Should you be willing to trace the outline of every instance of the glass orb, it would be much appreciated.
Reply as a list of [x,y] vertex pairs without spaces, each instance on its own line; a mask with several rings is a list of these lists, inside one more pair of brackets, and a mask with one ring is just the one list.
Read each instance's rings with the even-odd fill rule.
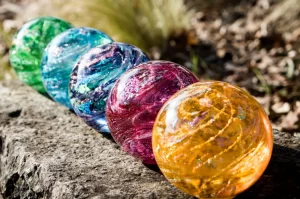
[[140,64],[141,63],[149,61],[148,57],[137,47],[127,44],[116,42],[111,43],[95,47],[90,50],[79,59],[72,71],[69,88],[69,93],[71,104],[75,113],[79,116],[90,126],[102,133],[109,133],[105,111],[107,98],[113,85],[124,72]]
[[109,36],[102,32],[98,30],[92,28],[86,27],[81,27],[79,28],[73,28],[65,31],[54,38],[48,45],[43,54],[41,68],[42,80],[46,90],[49,95],[57,102],[71,109],[72,109],[68,92],[71,72],[80,57],[89,51],[91,48],[113,42],[113,41]]
[[249,93],[238,87],[224,82],[212,81],[213,82],[196,83],[189,86],[176,93],[164,104],[157,117],[154,125],[152,141],[155,158],[162,172],[171,183],[184,192],[199,198],[232,198],[248,188],[258,180],[266,168],[270,160],[273,146],[273,140],[271,124],[265,112],[262,107]]
[[133,156],[140,159],[146,164],[156,164],[152,149],[152,130],[155,119],[160,109],[167,100],[175,93],[179,90],[189,85],[198,81],[194,74],[182,66],[171,62],[163,61],[152,61],[143,63],[123,74],[114,85],[107,101],[106,113],[109,129],[115,141],[127,152]]
[[41,75],[41,67],[40,69],[42,55],[46,47],[51,40],[57,35],[73,27],[70,23],[61,19],[53,17],[40,17],[30,21],[23,25],[20,29],[16,34],[13,39],[12,45],[10,49],[10,60],[11,64],[19,79],[24,83],[30,86],[36,90],[41,93],[47,93],[43,85]]

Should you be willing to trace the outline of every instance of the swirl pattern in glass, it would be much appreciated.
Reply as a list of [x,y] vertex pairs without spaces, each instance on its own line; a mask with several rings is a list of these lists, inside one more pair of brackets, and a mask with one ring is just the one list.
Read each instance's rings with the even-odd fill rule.
[[160,111],[156,119],[153,130],[153,149],[156,160],[162,172],[168,180],[178,188],[183,191],[199,198],[232,198],[249,187],[256,182],[263,173],[269,163],[273,146],[273,140],[271,124],[261,105],[248,93],[240,88],[224,82],[214,82],[196,83],[189,86],[178,92],[167,101]]
[[17,75],[20,80],[26,84],[32,87],[36,90],[41,93],[46,93],[45,89],[42,82],[40,65],[41,67],[41,60],[44,50],[50,41],[56,36],[64,31],[73,27],[71,24],[61,19],[52,17],[41,17],[32,20],[23,25],[14,37],[10,51],[10,60],[11,64]]
[[73,28],[66,31],[60,34],[53,39],[48,45],[43,54],[41,69],[43,83],[46,89],[48,94],[57,102],[71,109],[72,109],[68,93],[71,72],[80,57],[92,48],[101,45],[113,42],[113,41],[109,36],[102,32],[92,28],[84,27],[79,28]]
[[198,81],[198,79],[188,70],[184,67],[174,63],[165,61],[151,61],[149,62],[143,63],[123,74],[117,81],[112,89],[107,102],[106,114],[109,128],[114,139],[127,152],[135,157],[140,159],[146,164],[156,164],[152,149],[152,130],[155,119],[160,109],[163,105],[174,93],[183,88]]
[[106,102],[110,91],[114,83],[123,73],[131,68],[149,60],[147,56],[138,48],[128,44],[115,42],[93,48],[84,55],[81,58],[76,65],[71,74],[70,87],[70,94],[69,94],[72,106],[77,115],[81,117],[86,123],[100,132],[104,132],[108,133],[109,131],[107,124],[105,112]]

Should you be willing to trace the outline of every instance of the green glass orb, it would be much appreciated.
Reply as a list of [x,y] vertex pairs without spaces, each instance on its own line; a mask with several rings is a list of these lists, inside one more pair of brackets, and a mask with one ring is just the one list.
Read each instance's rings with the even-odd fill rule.
[[22,82],[30,86],[36,90],[41,93],[47,93],[43,85],[41,77],[41,60],[44,50],[49,42],[57,35],[73,27],[73,25],[61,19],[53,17],[40,17],[30,21],[23,25],[13,38],[13,42],[10,51],[10,62],[18,77]]

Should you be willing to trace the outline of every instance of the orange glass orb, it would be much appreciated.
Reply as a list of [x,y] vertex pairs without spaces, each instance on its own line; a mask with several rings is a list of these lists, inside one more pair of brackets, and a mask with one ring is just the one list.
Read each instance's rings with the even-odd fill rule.
[[224,82],[212,81],[214,82],[196,83],[191,85],[173,95],[164,105],[161,109],[154,124],[152,141],[155,158],[162,172],[169,181],[182,191],[199,198],[232,198],[252,185],[260,178],[269,163],[273,146],[272,128],[267,116],[260,104],[248,93],[240,88]]

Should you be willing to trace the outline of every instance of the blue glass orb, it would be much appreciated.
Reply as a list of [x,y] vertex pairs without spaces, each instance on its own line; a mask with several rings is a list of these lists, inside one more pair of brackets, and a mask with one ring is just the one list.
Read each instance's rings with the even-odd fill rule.
[[106,102],[110,91],[115,82],[123,73],[131,68],[136,66],[141,63],[149,61],[148,57],[139,49],[137,47],[127,44],[115,42],[96,47],[92,49],[87,53],[83,55],[76,65],[71,74],[70,87],[70,97],[71,103],[76,114],[82,118],[86,123],[100,132],[109,133],[109,130],[107,124],[105,112]]
[[80,28],[73,28],[63,32],[54,38],[48,45],[45,50],[43,54],[41,68],[42,76],[42,80],[48,94],[57,102],[71,109],[72,109],[68,92],[70,77],[71,72],[79,58],[89,50],[94,47],[105,44],[113,42],[113,41],[109,36],[102,32],[91,28],[84,27]]

